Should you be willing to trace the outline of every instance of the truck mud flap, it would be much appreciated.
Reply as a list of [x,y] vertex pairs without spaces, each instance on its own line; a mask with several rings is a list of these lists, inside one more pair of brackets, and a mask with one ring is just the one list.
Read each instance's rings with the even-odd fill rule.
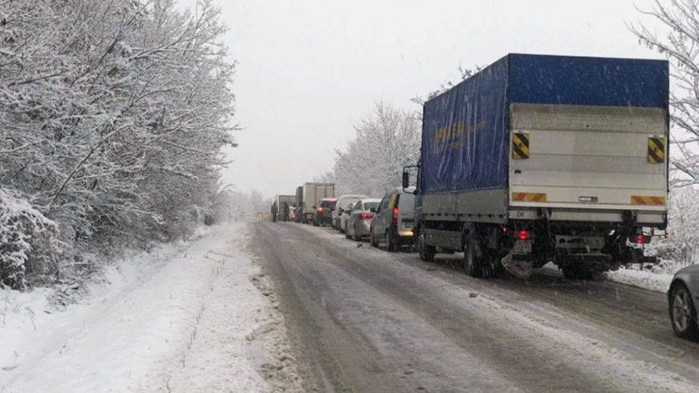
[[531,276],[533,269],[533,262],[520,260],[515,259],[512,250],[506,256],[501,259],[501,263],[503,267],[507,272],[520,279],[527,280]]

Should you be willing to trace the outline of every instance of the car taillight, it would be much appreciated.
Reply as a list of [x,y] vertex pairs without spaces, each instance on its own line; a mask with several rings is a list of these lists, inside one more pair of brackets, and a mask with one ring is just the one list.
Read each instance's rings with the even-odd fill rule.
[[528,231],[524,229],[519,229],[521,230],[517,231],[517,239],[520,240],[525,240],[529,239],[529,235]]
[[371,213],[362,213],[359,215],[359,219],[362,220],[369,219],[373,217],[373,214]]
[[397,224],[398,220],[398,215],[399,211],[398,207],[394,207],[393,209],[392,224]]

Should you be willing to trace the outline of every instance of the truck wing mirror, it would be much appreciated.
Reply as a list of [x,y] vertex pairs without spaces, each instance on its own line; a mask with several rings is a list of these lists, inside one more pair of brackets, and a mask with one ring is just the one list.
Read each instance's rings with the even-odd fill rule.
[[410,179],[409,174],[406,170],[402,174],[402,188],[405,189],[409,187],[409,183]]

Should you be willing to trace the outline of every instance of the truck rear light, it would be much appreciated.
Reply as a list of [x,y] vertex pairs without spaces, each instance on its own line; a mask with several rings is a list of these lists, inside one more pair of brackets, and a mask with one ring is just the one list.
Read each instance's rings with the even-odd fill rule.
[[646,244],[650,243],[651,239],[651,236],[647,236],[642,234],[634,234],[636,235],[631,235],[629,239],[630,242],[636,244]]
[[398,217],[399,211],[398,207],[394,207],[393,209],[392,224],[397,224],[398,220]]
[[373,214],[371,213],[362,213],[359,215],[359,219],[362,220],[369,219],[373,217]]
[[521,230],[517,231],[517,239],[520,240],[525,240],[529,239],[529,234],[527,230],[525,229],[519,229]]

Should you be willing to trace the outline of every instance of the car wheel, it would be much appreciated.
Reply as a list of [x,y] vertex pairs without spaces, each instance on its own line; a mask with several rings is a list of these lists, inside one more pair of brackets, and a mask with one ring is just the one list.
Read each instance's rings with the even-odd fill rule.
[[378,242],[377,244],[376,239],[373,231],[370,231],[370,245],[373,247],[378,247]]
[[673,329],[676,335],[682,338],[691,339],[697,339],[698,335],[697,315],[690,292],[684,283],[677,283],[672,287],[669,299],[670,303],[670,315]]
[[384,238],[386,243],[386,250],[390,252],[392,252],[396,251],[396,246],[391,235],[391,231],[389,229],[385,234]]
[[344,228],[345,238],[347,239],[351,239],[351,237],[348,230],[348,226],[349,225],[345,224],[345,230]]
[[436,249],[432,246],[426,245],[425,240],[425,235],[423,231],[420,231],[418,238],[417,245],[418,252],[421,260],[428,262],[433,262]]
[[361,242],[362,239],[361,236],[358,235],[359,231],[358,233],[356,226],[354,226],[354,230],[353,237],[354,235],[354,240],[358,242]]

